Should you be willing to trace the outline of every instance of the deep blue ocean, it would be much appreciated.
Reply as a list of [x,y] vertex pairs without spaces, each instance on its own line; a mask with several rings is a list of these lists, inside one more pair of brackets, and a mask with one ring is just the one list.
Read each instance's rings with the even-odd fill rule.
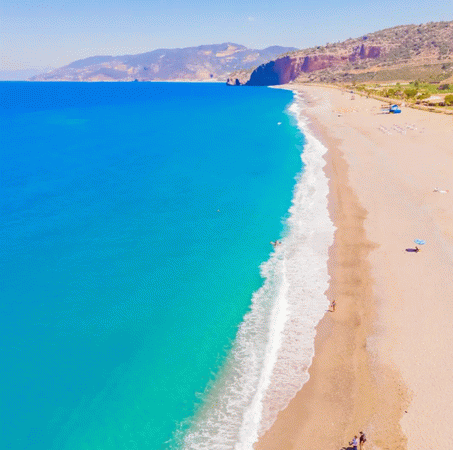
[[244,315],[249,310],[253,293],[262,285],[259,268],[273,250],[269,242],[282,237],[297,175],[301,170],[302,135],[287,108],[294,101],[292,92],[266,88],[232,88],[221,84],[175,83],[49,83],[0,82],[0,301],[2,449],[64,450],[168,449],[181,446],[175,434],[183,435],[230,349]]

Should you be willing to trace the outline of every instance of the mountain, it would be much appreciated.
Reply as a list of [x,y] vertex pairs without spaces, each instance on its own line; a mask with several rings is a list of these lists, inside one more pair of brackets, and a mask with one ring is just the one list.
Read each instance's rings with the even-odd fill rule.
[[342,42],[295,51],[264,64],[253,70],[243,70],[232,73],[226,82],[231,85],[272,85],[285,84],[292,81],[301,82],[324,82],[328,83],[343,82],[378,82],[419,80],[437,82],[449,79],[453,76],[453,21],[413,25],[399,26],[372,33]]
[[262,50],[249,49],[244,46],[232,43],[225,43],[221,44],[177,49],[160,49],[145,53],[135,55],[113,56],[96,56],[76,61],[70,64],[47,73],[32,77],[29,81],[167,81],[226,81],[228,74],[234,70],[251,68],[275,58],[282,54],[297,49],[275,46],[266,48]]

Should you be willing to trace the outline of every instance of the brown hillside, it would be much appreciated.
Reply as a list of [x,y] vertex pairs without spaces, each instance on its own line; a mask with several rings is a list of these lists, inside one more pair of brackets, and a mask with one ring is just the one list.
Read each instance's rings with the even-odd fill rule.
[[268,85],[283,84],[293,81],[338,82],[397,81],[420,79],[426,81],[441,81],[450,78],[453,74],[453,21],[400,26],[368,34],[358,38],[288,53],[284,56],[258,67],[249,75],[242,72],[231,73],[228,84]]

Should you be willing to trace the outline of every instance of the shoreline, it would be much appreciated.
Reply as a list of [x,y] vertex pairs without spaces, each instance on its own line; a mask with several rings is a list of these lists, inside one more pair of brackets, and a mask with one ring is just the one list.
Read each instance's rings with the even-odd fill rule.
[[[435,446],[449,445],[449,424],[453,416],[453,408],[448,408],[447,420],[437,417],[434,402],[426,406],[426,397],[436,397],[433,386],[424,385],[428,392],[420,394],[413,367],[417,362],[411,354],[411,341],[415,335],[410,322],[404,324],[406,309],[400,306],[422,305],[427,292],[435,290],[431,284],[419,296],[412,287],[420,281],[413,277],[414,263],[421,265],[416,272],[419,276],[433,264],[445,276],[453,254],[436,255],[438,261],[408,260],[411,256],[422,256],[404,252],[405,246],[410,246],[413,237],[424,236],[434,213],[441,226],[436,229],[439,240],[453,246],[453,226],[444,217],[453,218],[442,202],[451,202],[451,196],[431,195],[430,184],[445,186],[453,176],[453,163],[448,167],[449,158],[453,159],[444,130],[448,117],[437,115],[428,124],[429,113],[404,109],[400,117],[377,115],[378,100],[361,98],[353,102],[339,91],[327,88],[290,85],[286,87],[295,93],[302,92],[305,100],[301,113],[310,119],[309,129],[328,149],[325,171],[329,181],[329,213],[337,229],[328,262],[331,280],[327,295],[330,301],[335,298],[337,306],[335,313],[327,313],[318,325],[315,341],[315,354],[309,371],[310,379],[279,415],[275,423],[253,447],[258,450],[282,449],[340,449],[362,430],[368,435],[366,449],[406,449],[431,448],[433,427],[437,429]],[[436,142],[441,149],[436,155],[438,166],[442,161],[445,171],[442,178],[435,171],[423,180],[422,191],[418,177],[407,176],[405,158],[417,159],[417,165],[409,163],[409,169],[416,170],[419,177],[425,176],[423,162],[425,145],[434,138],[421,127],[425,124],[436,130]],[[402,118],[416,124],[403,133],[393,132],[391,137],[382,131],[381,121],[401,122]],[[430,207],[421,227],[413,227],[413,221],[417,214],[417,195],[427,199]],[[449,282],[437,290],[444,302],[453,290],[451,275]],[[424,414],[416,406],[431,407],[432,420],[426,423],[416,414]],[[453,359],[450,355],[441,379],[446,380],[453,369]],[[385,185],[393,176],[397,189],[392,197]],[[426,330],[430,333],[440,318],[436,313]],[[339,113],[335,110],[346,105],[357,109]],[[423,320],[424,308],[417,308],[417,320]],[[436,353],[435,342],[431,340],[427,349]],[[448,342],[453,344],[453,332],[448,332]],[[423,398],[423,402],[417,402],[417,394]],[[386,232],[384,227],[389,227],[394,233]],[[437,355],[444,361],[446,355]],[[408,240],[401,239],[409,234]]]
[[[324,156],[326,163],[324,171],[329,181],[328,207],[330,218],[336,228],[333,245],[329,248],[328,271],[330,278],[329,287],[326,294],[329,301],[336,300],[336,312],[327,312],[316,327],[315,352],[309,371],[310,378],[292,400],[286,409],[280,413],[276,422],[260,439],[254,448],[258,450],[275,449],[287,450],[295,448],[338,449],[346,445],[359,430],[367,433],[367,424],[374,413],[377,394],[371,378],[370,362],[365,349],[367,336],[371,333],[376,312],[371,292],[372,281],[367,255],[376,246],[366,239],[363,223],[368,212],[359,204],[356,194],[348,184],[348,166],[336,140],[329,138],[324,126],[303,108],[301,113],[308,116],[310,121],[308,126],[311,132],[329,151]],[[305,103],[310,104],[314,101],[304,92]],[[361,401],[364,395],[368,398],[366,403]],[[367,302],[361,302],[362,297],[368,298]]]

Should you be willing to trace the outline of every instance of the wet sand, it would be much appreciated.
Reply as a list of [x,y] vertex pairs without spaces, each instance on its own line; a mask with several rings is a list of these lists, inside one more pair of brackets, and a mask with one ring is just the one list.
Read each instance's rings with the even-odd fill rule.
[[[404,449],[453,448],[450,430],[453,419],[453,275],[453,122],[452,117],[405,108],[399,115],[380,114],[381,102],[327,88],[291,85],[290,88],[301,95],[302,114],[310,119],[310,129],[328,149],[326,171],[330,180],[329,211],[337,230],[329,259],[330,287],[327,293],[330,300],[336,299],[336,312],[328,313],[318,326],[315,344],[315,356],[309,371],[310,379],[256,445],[255,449],[306,449],[331,450],[343,448],[361,429],[368,435],[366,449]],[[427,240],[419,253],[405,251],[415,247],[414,238]],[[450,193],[432,192],[437,187]]]

